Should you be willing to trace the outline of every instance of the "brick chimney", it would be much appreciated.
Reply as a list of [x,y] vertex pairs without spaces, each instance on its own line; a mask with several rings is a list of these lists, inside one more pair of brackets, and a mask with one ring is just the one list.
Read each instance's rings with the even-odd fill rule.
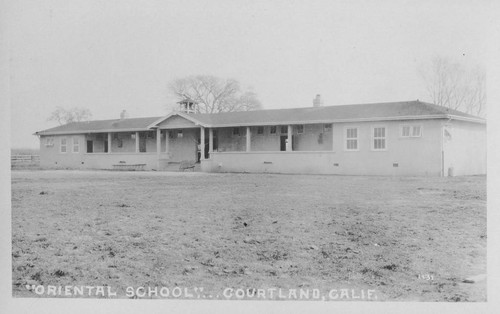
[[321,95],[319,94],[317,94],[315,98],[313,100],[313,107],[317,107],[321,106],[323,102],[322,103]]

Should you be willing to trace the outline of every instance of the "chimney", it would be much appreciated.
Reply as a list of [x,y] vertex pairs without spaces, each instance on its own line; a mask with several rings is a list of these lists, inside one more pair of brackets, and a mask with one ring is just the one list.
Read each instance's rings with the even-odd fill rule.
[[320,94],[317,94],[315,98],[313,100],[313,107],[318,107],[322,105],[322,101],[321,96]]
[[128,118],[128,112],[127,114],[126,110],[122,110],[122,112],[120,114],[120,119],[122,120]]

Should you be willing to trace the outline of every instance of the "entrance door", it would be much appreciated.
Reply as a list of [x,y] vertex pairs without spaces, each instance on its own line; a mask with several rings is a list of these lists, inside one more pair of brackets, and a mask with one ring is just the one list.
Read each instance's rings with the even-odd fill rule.
[[218,134],[217,130],[213,130],[213,149],[214,151],[218,151]]
[[287,138],[288,136],[284,135],[286,136],[280,136],[280,151],[286,151],[286,144]]
[[93,141],[91,140],[87,140],[87,153],[93,153]]
[[145,132],[140,132],[139,135],[139,152],[146,152],[146,141],[147,133]]

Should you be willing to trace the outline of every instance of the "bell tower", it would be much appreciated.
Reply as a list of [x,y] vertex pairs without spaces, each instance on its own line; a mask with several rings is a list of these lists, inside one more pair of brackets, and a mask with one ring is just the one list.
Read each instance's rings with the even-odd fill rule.
[[179,106],[179,110],[180,112],[189,113],[199,113],[198,103],[188,98],[185,98],[185,99],[178,102]]

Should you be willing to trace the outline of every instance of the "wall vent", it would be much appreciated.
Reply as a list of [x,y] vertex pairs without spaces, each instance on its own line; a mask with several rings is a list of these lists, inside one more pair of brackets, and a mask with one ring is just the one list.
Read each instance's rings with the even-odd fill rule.
[[333,165],[336,167],[340,166],[339,165],[339,163],[334,163]]
[[397,163],[393,163],[393,167],[399,167],[399,164]]

